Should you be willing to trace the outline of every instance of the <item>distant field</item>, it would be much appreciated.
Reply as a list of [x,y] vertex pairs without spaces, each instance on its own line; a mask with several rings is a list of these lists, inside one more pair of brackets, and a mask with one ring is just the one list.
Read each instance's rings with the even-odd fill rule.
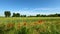
[[60,34],[60,17],[10,17],[6,18],[4,17],[0,17],[0,33],[3,34]]
[[9,17],[11,18],[0,17],[0,22],[9,22],[7,21],[11,22],[15,22],[14,21],[20,22],[27,21],[27,22],[32,21],[44,20],[49,21],[59,21],[60,19],[60,17]]

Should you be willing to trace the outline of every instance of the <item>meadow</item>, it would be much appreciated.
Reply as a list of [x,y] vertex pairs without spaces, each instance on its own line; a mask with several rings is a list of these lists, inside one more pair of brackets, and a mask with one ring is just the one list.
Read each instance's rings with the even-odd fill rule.
[[60,17],[0,17],[0,34],[60,34]]

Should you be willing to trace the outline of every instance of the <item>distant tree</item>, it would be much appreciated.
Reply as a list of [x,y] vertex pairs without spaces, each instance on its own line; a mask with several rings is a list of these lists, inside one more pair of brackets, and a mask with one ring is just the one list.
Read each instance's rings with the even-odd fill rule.
[[60,17],[60,14],[57,15]]
[[46,15],[39,15],[42,17],[46,17]]
[[15,17],[16,16],[14,12],[12,16],[13,17]]
[[13,13],[13,16],[11,17],[20,17],[20,14],[18,13]]
[[59,17],[58,16],[57,12],[55,15],[54,13],[55,17]]
[[26,15],[23,16],[26,17]]
[[21,15],[21,17],[26,17],[26,15]]
[[36,17],[40,17],[40,14],[37,14]]
[[31,16],[27,16],[30,17],[38,17],[35,15],[29,15]]
[[16,17],[20,17],[20,14],[18,13],[17,12]]
[[10,17],[11,15],[10,11],[5,11],[4,13],[5,17]]

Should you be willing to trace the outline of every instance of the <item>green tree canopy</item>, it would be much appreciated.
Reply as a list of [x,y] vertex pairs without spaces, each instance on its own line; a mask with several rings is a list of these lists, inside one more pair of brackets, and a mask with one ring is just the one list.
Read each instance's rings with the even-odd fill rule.
[[11,15],[10,11],[5,11],[4,13],[5,17],[10,17]]

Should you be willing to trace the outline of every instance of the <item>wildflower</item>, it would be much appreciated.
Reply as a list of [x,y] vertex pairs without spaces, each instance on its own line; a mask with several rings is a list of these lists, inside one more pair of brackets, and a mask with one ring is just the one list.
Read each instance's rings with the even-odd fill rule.
[[26,23],[24,23],[24,26],[26,26]]
[[14,25],[15,24],[9,23],[7,25],[8,28],[12,28]]
[[40,24],[44,21],[40,20],[39,19],[38,24]]
[[20,23],[18,23],[17,28],[20,29]]
[[11,27],[11,24],[8,23],[7,26],[8,28]]
[[26,23],[23,24],[26,26]]

